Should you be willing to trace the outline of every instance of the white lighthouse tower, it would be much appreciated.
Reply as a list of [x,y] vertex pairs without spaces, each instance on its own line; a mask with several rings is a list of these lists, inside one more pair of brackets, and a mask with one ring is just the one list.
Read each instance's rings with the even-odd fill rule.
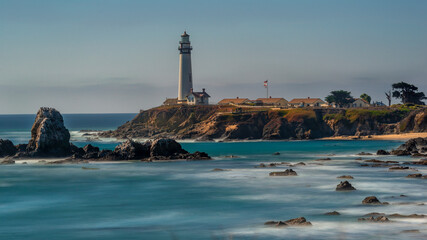
[[179,75],[178,98],[178,103],[182,103],[187,102],[187,97],[191,92],[193,88],[192,72],[191,61],[191,52],[192,48],[190,44],[189,36],[185,31],[181,36],[181,40],[179,44],[178,50],[180,51],[179,60]]

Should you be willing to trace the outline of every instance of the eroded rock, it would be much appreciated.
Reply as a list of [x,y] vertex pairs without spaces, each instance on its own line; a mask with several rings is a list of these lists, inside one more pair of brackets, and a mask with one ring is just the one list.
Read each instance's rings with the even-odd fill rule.
[[337,185],[336,190],[337,191],[349,191],[356,190],[356,188],[355,188],[347,181],[342,182],[342,181]]
[[285,171],[281,172],[273,172],[269,173],[269,176],[297,176],[297,173],[292,169],[286,169]]

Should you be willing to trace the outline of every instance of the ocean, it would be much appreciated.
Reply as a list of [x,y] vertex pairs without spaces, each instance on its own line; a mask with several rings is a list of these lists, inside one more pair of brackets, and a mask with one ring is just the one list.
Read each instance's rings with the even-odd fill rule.
[[[427,194],[426,180],[405,178],[411,171],[390,171],[386,168],[360,167],[361,161],[356,158],[404,161],[418,160],[408,157],[384,156],[358,156],[359,151],[374,153],[379,149],[390,150],[400,145],[402,141],[312,141],[191,142],[182,142],[183,147],[189,151],[205,151],[214,158],[210,161],[190,161],[146,163],[139,162],[121,163],[66,164],[62,165],[28,164],[0,165],[0,239],[201,239],[427,239],[427,218],[393,218],[391,223],[372,223],[358,222],[357,219],[370,212],[410,214],[427,214]],[[80,147],[88,143],[105,148],[113,149],[119,142],[102,140],[87,141],[79,135],[78,130],[104,130],[113,129],[133,118],[136,114],[64,114],[65,125],[72,133],[72,141]],[[27,142],[34,115],[0,115],[0,138],[10,138],[15,144]],[[283,228],[265,227],[264,222],[271,220],[286,220],[302,216],[312,223],[312,227],[289,227]],[[285,164],[270,168],[256,168],[259,164],[274,162],[303,163],[307,165],[290,167],[299,174],[293,177],[270,177],[269,172],[289,169]],[[336,176],[351,175],[355,178],[348,181],[358,190],[349,192],[336,192],[335,187],[340,181]],[[389,205],[366,206],[361,204],[364,197],[375,195],[381,201],[388,201]],[[427,174],[427,167],[417,166],[417,173]],[[328,216],[323,213],[337,211],[342,215]],[[401,233],[401,231],[415,229],[421,233]],[[230,171],[211,171],[215,168],[222,168]],[[331,158],[327,161],[315,161],[320,158]],[[273,155],[277,151],[281,155]]]

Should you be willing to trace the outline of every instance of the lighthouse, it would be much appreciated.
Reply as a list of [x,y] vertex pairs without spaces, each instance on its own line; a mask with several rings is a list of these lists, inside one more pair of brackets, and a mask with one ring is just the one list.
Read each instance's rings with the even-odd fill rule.
[[193,88],[192,72],[191,61],[191,52],[192,48],[190,44],[189,35],[185,32],[181,35],[181,39],[178,49],[180,53],[179,58],[179,75],[178,98],[178,103],[182,103],[187,101],[187,97],[191,92]]
[[191,52],[192,48],[189,40],[189,36],[185,30],[181,37],[178,49],[180,53],[179,56],[179,75],[178,94],[178,98],[166,98],[162,105],[209,105],[209,100],[210,96],[203,87],[202,92],[193,91],[192,67],[191,64]]

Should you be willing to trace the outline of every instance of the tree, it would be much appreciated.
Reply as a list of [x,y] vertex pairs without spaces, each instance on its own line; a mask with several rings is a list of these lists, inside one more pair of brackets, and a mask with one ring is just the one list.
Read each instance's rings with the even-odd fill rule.
[[388,105],[390,108],[391,104],[392,94],[390,90],[389,92],[385,92],[386,97],[388,101]]
[[418,87],[414,86],[414,85],[403,82],[398,82],[400,83],[396,83],[392,84],[392,89],[394,90],[392,94],[393,97],[401,99],[402,103],[405,104],[409,103],[422,105],[426,104],[421,100],[427,99],[424,94],[423,92],[418,92]]
[[341,107],[342,107],[354,101],[353,97],[351,96],[351,92],[346,91],[342,90],[338,90],[334,91],[331,91],[330,94],[324,99],[329,103],[334,103]]
[[360,94],[360,98],[368,102],[369,104],[371,101],[371,97],[365,93],[364,92],[361,96]]

